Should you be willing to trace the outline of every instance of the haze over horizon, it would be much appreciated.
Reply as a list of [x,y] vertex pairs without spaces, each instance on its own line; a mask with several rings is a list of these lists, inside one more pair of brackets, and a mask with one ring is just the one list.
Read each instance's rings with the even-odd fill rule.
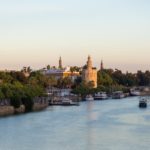
[[125,0],[127,1],[119,0],[81,0],[83,1],[75,0],[54,0],[56,1],[48,0],[6,0],[0,2],[0,70],[7,69],[20,69],[24,66],[31,66],[31,68],[36,69],[42,68],[49,64],[52,66],[58,65],[59,56],[62,56],[64,66],[71,66],[73,65],[82,66],[86,63],[88,54],[90,54],[92,58],[94,66],[99,67],[101,59],[103,59],[105,68],[119,69],[126,71],[136,72],[138,70],[150,70],[149,66],[150,62],[149,58],[150,54],[150,8],[149,10],[150,0]]

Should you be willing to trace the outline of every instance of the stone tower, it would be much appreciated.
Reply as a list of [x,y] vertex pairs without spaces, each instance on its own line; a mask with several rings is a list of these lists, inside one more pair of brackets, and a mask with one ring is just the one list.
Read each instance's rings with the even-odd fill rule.
[[62,69],[62,60],[60,56],[59,61],[59,69]]
[[87,69],[92,69],[92,61],[90,56],[88,56],[87,67]]
[[92,63],[91,57],[89,55],[88,58],[86,66],[83,70],[82,74],[83,80],[85,80],[86,83],[93,82],[94,86],[95,89],[97,86],[97,69],[95,68],[93,68]]

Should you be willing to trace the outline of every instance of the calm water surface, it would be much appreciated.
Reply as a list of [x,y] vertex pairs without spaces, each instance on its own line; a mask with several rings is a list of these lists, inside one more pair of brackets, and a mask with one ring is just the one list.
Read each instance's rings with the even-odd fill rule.
[[81,106],[77,107],[60,107],[62,106],[49,107],[46,111],[35,113],[31,113],[23,115],[9,117],[0,119],[0,150],[150,150],[150,103],[148,108],[143,110],[138,108],[138,98],[128,98],[123,100],[113,100],[103,101],[85,102],[81,103]]

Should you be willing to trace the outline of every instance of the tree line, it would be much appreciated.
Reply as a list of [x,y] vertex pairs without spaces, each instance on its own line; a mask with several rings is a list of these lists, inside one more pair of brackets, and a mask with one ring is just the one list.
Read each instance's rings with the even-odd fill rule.
[[92,83],[86,83],[86,82],[82,80],[83,81],[77,82],[77,83],[74,89],[73,88],[73,93],[82,95],[83,96],[87,95],[88,94],[92,94],[97,92],[104,91],[108,93],[111,93],[115,91],[119,91],[121,90],[125,92],[129,92],[130,88],[134,87],[143,86],[150,86],[150,71],[144,71],[146,72],[138,71],[136,72],[138,73],[130,73],[128,72],[124,73],[120,70],[116,69],[115,70],[111,69],[102,69],[104,70],[99,70],[97,73],[97,81],[98,87],[94,89]]
[[33,99],[36,97],[39,97],[46,96],[45,93],[45,89],[48,85],[50,81],[49,81],[50,79],[45,76],[41,73],[37,71],[36,72],[32,72],[29,77],[26,77],[23,71],[13,71],[11,72],[0,72],[0,99],[1,103],[3,100],[9,100],[11,105],[15,107],[15,108],[19,108],[21,104],[24,104],[26,109],[26,111],[31,111],[34,103]]
[[[130,73],[128,72],[124,73],[120,70],[116,69],[115,70],[111,69],[107,69],[99,70],[97,74],[98,80],[98,86],[97,88],[93,88],[93,84],[92,82],[86,83],[82,78],[82,76],[79,76],[74,82],[70,77],[66,77],[62,78],[56,80],[56,78],[52,76],[48,76],[43,74],[39,71],[33,71],[32,72],[30,68],[25,69],[18,71],[4,72],[0,71],[0,101],[4,100],[5,99],[10,99],[10,104],[17,108],[22,104],[26,105],[27,111],[30,111],[32,107],[34,102],[33,100],[35,97],[39,97],[46,96],[46,89],[50,87],[65,88],[71,88],[73,89],[73,93],[77,94],[81,94],[82,96],[92,93],[90,94],[95,93],[100,91],[104,91],[108,93],[110,93],[114,91],[121,90],[125,92],[128,92],[131,87],[136,86],[149,86],[150,84],[150,71],[144,71],[146,72],[138,71],[136,72],[138,73]],[[81,71],[81,68],[76,67],[72,67],[71,71]],[[24,70],[26,70],[30,71],[30,73],[28,77],[24,74]]]

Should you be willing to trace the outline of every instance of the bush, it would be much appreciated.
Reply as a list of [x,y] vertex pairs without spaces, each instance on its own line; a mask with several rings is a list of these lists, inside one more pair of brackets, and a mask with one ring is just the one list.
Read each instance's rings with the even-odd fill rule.
[[25,106],[25,111],[28,112],[32,111],[32,110],[34,103],[32,98],[30,97],[23,97],[22,100],[22,102]]
[[11,100],[11,105],[15,107],[13,108],[19,108],[21,104],[21,99],[18,97],[12,97]]

